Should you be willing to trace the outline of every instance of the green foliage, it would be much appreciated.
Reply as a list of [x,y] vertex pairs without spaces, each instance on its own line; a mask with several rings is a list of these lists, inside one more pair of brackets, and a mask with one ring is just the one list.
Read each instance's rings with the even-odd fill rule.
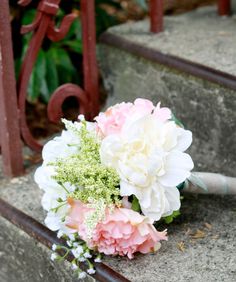
[[[81,80],[79,71],[81,63],[82,45],[81,23],[78,17],[73,23],[68,33],[64,39],[59,42],[53,43],[46,39],[39,53],[31,75],[28,87],[28,101],[33,102],[37,101],[39,98],[47,104],[53,92],[60,85],[69,82],[79,84]],[[103,3],[108,3],[114,5],[118,5],[115,1],[109,0],[96,1],[97,25],[97,29],[98,35],[110,26],[117,23],[114,18],[106,13],[100,6]],[[22,48],[21,56],[15,59],[15,68],[17,79],[19,76],[20,66],[22,65],[32,34],[25,34],[22,39]],[[29,8],[25,8],[23,14],[19,19],[21,25],[27,25],[32,23],[35,17],[36,9]],[[63,7],[59,12],[56,19],[58,26],[59,24],[66,13],[68,12],[62,9],[69,9],[68,6],[72,9],[79,9],[79,0],[72,0],[67,6]],[[14,4],[12,4],[12,10],[14,7],[14,15],[19,14],[15,12],[19,8]],[[72,58],[77,60],[74,64]]]
[[[82,54],[81,30],[82,29],[78,18],[72,25],[70,30],[65,38],[61,41],[56,43],[46,42],[45,46],[39,51],[36,62],[33,69],[28,86],[28,99],[31,103],[35,101],[40,97],[47,104],[52,93],[58,86],[67,82],[79,83],[79,77],[76,69],[71,60],[70,53]],[[31,39],[32,34],[26,34],[23,38],[23,45],[21,58],[16,59],[15,63],[16,73],[18,78],[20,66],[23,62],[25,55]],[[24,15],[22,18],[22,25],[31,24],[35,16],[35,10],[30,9],[25,11]],[[60,11],[58,18],[61,20],[64,15],[64,11]]]
[[180,127],[184,128],[184,126],[182,122],[172,113],[172,115],[171,119]]
[[136,196],[133,195],[132,206],[131,205],[132,210],[137,211],[135,212],[140,212],[141,211],[141,207],[140,206],[139,201]]
[[177,186],[177,189],[180,191],[184,189],[185,185],[185,181],[181,183]]
[[174,219],[180,215],[180,211],[175,211],[170,215],[168,216],[163,218],[166,224],[168,224],[172,223]]
[[[82,50],[82,36],[80,18],[78,17],[73,23],[68,33],[64,39],[59,42],[53,43],[46,39],[43,44],[42,48],[38,55],[28,86],[28,101],[33,102],[40,98],[42,100],[46,103],[48,102],[53,92],[59,85],[70,82],[73,83],[80,84],[81,80],[81,75],[80,70],[82,62],[81,58]],[[95,0],[96,16],[96,21],[97,37],[108,28],[119,23],[115,15],[110,15],[104,7],[104,4],[117,10],[122,9],[119,1],[115,0]],[[28,7],[21,9],[19,7],[14,1],[10,1],[12,16],[14,20],[19,22],[18,25],[27,25],[32,23],[35,17],[36,11],[36,6],[34,2]],[[65,1],[61,1],[61,7],[56,18],[57,26],[59,26],[62,19],[65,15],[73,11],[79,14],[80,4],[80,0],[69,0]],[[27,50],[32,34],[27,34],[23,36],[21,43],[15,41],[16,49],[21,50],[21,55],[15,59],[15,64],[16,76],[19,77],[20,66],[21,66]],[[133,0],[136,2],[143,8],[147,8],[145,0]]]

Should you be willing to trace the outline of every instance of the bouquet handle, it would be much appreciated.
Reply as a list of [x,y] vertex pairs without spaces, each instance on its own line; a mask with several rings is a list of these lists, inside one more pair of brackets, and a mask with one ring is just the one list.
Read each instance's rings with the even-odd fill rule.
[[236,179],[235,177],[231,177],[225,176],[221,174],[216,173],[200,172],[194,172],[194,177],[198,178],[198,180],[202,183],[203,183],[206,188],[207,189],[203,189],[200,184],[199,186],[196,182],[188,181],[185,185],[183,191],[192,193],[207,194],[229,195],[236,195]]

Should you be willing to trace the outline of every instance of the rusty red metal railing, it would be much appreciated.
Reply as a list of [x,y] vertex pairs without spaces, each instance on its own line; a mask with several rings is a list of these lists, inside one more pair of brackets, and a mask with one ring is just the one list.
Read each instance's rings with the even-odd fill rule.
[[[32,135],[27,124],[26,117],[26,105],[27,89],[31,74],[39,52],[45,38],[55,42],[64,38],[69,30],[70,26],[77,16],[72,13],[64,17],[58,29],[55,24],[55,17],[59,9],[60,0],[39,0],[37,11],[34,21],[30,24],[22,27],[21,31],[22,35],[31,31],[33,34],[26,53],[21,69],[17,89],[16,86],[14,72],[11,36],[10,24],[9,5],[8,0],[0,0],[0,43],[2,58],[0,62],[1,69],[0,86],[1,116],[0,125],[1,129],[0,142],[2,149],[4,171],[6,175],[11,176],[21,174],[23,170],[20,134],[25,144],[35,151],[41,151],[42,146]],[[98,73],[96,58],[96,36],[95,13],[95,1],[80,0],[82,31],[83,53],[83,63],[84,85],[83,90],[80,86],[69,83],[61,86],[53,93],[48,105],[48,117],[53,122],[58,122],[62,115],[62,105],[66,98],[73,96],[78,100],[80,108],[80,113],[85,114],[88,119],[92,118],[99,112]],[[18,4],[25,7],[30,4],[33,0],[19,0]]]
[[230,3],[231,5],[231,0],[218,0],[218,14],[222,16],[227,15],[229,15],[231,10]]
[[21,174],[23,173],[22,148],[20,137],[20,130],[18,120],[18,112],[17,101],[16,84],[14,72],[13,50],[12,45],[11,37],[10,16],[8,2],[7,0],[1,0],[0,3],[0,138],[1,152],[4,165],[4,174],[11,176]]
[[[96,43],[95,20],[94,1],[81,0],[81,11],[83,42],[83,58],[84,80],[84,89],[76,85],[69,83],[59,87],[53,94],[48,106],[48,113],[49,119],[53,122],[58,122],[62,114],[61,108],[64,101],[67,97],[74,96],[78,101],[80,105],[80,112],[84,114],[89,118],[94,117],[98,111],[98,74],[96,62]],[[27,88],[32,70],[43,41],[46,37],[55,42],[64,38],[68,31],[72,23],[77,16],[73,13],[65,16],[59,28],[55,27],[54,18],[58,11],[60,0],[41,0],[39,3],[36,16],[33,23],[27,26],[22,27],[22,33],[33,31],[33,35],[28,48],[22,67],[20,75],[18,92],[19,96],[20,122],[21,133],[25,143],[31,148],[37,151],[42,150],[42,145],[35,140],[30,131],[27,125],[25,111],[25,103],[27,92]],[[22,0],[18,3],[25,6],[29,4],[30,0]]]
[[[163,31],[163,14],[164,4],[164,0],[150,0],[149,8],[150,14],[150,32],[155,33],[159,33]],[[218,0],[218,4],[217,2],[218,8],[218,13],[220,16],[229,15],[231,10],[230,4],[231,2],[231,0]]]
[[150,31],[154,33],[158,33],[163,31],[163,7],[164,1],[162,0],[151,0],[150,3],[150,8],[149,6],[150,14]]

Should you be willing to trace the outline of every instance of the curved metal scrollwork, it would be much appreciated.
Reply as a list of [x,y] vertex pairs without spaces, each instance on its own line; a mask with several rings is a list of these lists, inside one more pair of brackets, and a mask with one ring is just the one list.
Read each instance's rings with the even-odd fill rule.
[[62,111],[62,107],[63,103],[67,98],[72,96],[76,98],[80,106],[80,113],[84,115],[88,118],[89,118],[88,113],[88,106],[89,102],[85,92],[79,86],[69,83],[61,86],[54,92],[49,102],[47,110],[48,116],[48,117],[51,122],[58,123],[63,114]]
[[[30,32],[34,32],[31,40],[22,65],[18,85],[18,101],[20,113],[20,123],[22,138],[27,145],[34,150],[39,151],[42,149],[42,145],[35,140],[30,131],[26,119],[26,101],[27,89],[31,74],[39,51],[42,45],[44,38],[46,37],[55,42],[64,38],[69,30],[70,26],[77,16],[73,13],[65,16],[63,19],[59,28],[55,27],[54,17],[58,12],[60,0],[41,0],[39,3],[34,21],[30,24],[22,27],[21,32],[24,34]],[[61,108],[64,101],[68,96],[75,96],[79,103],[81,113],[86,114],[91,111],[91,107],[90,96],[86,91],[82,90],[79,86],[68,83],[58,88],[52,96],[48,106],[48,114],[50,121],[57,122],[63,114]],[[31,0],[21,0],[17,3],[23,6],[30,4]],[[96,63],[93,69],[97,72]],[[95,45],[94,47],[94,53],[95,51]],[[95,82],[95,83],[97,87],[97,82]],[[97,93],[93,94],[97,96]]]

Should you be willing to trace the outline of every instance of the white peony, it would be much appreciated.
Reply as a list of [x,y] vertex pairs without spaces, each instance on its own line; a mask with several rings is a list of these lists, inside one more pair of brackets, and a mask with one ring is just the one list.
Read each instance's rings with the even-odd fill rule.
[[180,198],[178,190],[176,186],[185,180],[190,176],[190,172],[193,167],[193,163],[191,158],[188,154],[183,153],[189,146],[192,140],[192,136],[191,132],[180,128],[172,121],[162,122],[150,114],[139,119],[132,123],[126,123],[120,132],[106,137],[102,141],[100,153],[102,164],[115,168],[121,179],[120,186],[121,192],[121,196],[126,196],[135,195],[139,200],[142,212],[154,220],[158,220],[163,216],[169,215],[175,210],[180,209]]

